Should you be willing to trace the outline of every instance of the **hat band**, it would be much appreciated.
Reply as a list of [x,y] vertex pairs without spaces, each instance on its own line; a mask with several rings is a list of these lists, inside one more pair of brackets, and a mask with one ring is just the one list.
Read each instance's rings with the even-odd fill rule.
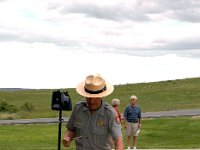
[[85,91],[88,93],[93,94],[97,94],[101,93],[106,90],[106,86],[102,89],[97,91],[93,91],[89,90],[84,87]]

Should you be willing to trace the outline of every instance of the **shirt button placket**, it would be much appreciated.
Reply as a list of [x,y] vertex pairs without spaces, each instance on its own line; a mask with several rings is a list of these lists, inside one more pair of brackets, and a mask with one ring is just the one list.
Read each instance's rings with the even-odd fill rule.
[[84,149],[84,150],[88,149],[86,148],[89,147],[88,143],[90,142],[85,142],[88,140],[90,140],[89,132],[90,133],[92,129],[92,123],[91,125],[92,120],[92,116],[90,116],[87,121],[85,130],[84,134],[85,132],[84,139],[84,143],[87,143],[87,144],[85,144]]

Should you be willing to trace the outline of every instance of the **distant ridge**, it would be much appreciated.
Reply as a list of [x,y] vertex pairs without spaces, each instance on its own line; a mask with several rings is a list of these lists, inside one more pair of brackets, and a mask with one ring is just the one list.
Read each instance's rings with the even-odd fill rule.
[[[130,83],[125,83],[121,84],[123,83],[118,84],[114,84],[114,86],[118,86],[125,85],[123,86],[130,85],[144,84],[149,83],[149,84],[154,83],[160,83],[169,82],[178,81],[191,80],[196,79],[200,79],[200,75],[199,77],[190,77],[184,78],[170,79],[166,80],[154,81],[144,82],[146,81],[142,82]],[[74,88],[69,87],[71,88],[66,88],[60,87],[62,88],[0,88],[0,91],[5,91],[9,92],[10,90],[10,92],[15,91],[20,91],[35,90],[54,90],[69,89],[76,89],[73,87]]]
[[0,91],[9,91],[7,92],[11,91],[9,92],[16,91],[23,91],[28,90],[32,90],[34,89],[30,89],[26,88],[28,89],[24,88],[0,88]]

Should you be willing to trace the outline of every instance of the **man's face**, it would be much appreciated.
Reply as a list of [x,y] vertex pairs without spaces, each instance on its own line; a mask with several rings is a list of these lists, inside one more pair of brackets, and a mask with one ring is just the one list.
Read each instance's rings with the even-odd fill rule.
[[131,105],[135,105],[136,103],[136,99],[132,99],[130,100],[131,104]]
[[86,98],[87,104],[90,111],[95,111],[95,110],[99,109],[99,108],[101,105],[102,99],[100,98]]

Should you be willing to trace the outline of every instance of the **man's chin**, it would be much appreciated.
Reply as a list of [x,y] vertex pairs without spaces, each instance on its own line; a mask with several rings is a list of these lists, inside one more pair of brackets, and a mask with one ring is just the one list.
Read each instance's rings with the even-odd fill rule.
[[89,107],[88,105],[88,109],[91,111],[97,111],[100,107],[101,109],[101,106],[97,107],[98,106],[93,107]]
[[89,108],[90,111],[96,111],[100,108]]

